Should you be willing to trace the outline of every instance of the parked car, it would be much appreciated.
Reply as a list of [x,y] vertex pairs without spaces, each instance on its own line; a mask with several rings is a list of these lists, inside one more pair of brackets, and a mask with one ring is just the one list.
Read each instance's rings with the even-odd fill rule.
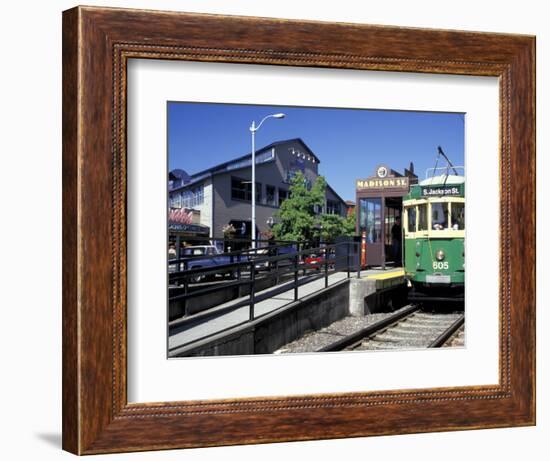
[[[273,261],[269,261],[266,259],[276,256],[289,255],[293,255],[298,251],[291,245],[275,248],[269,246],[256,249],[257,250],[249,250],[248,256],[251,261],[257,261],[255,267],[257,271],[269,270],[275,266]],[[288,259],[279,259],[279,267],[282,267],[293,264],[293,257]]]
[[256,270],[259,271],[265,270],[269,270],[270,266],[270,262],[265,259],[271,256],[269,249],[266,247],[260,248],[254,251],[254,253],[250,255],[251,260],[255,260],[257,261],[255,265]]
[[[311,254],[304,258],[303,265],[307,268],[319,270],[324,268],[325,260],[325,255],[323,254],[320,255],[316,254]],[[335,254],[331,252],[328,255],[328,264],[330,270],[334,267],[335,259]]]
[[[203,268],[213,268],[230,264],[235,262],[248,260],[248,256],[238,255],[225,255],[216,247],[212,245],[199,245],[186,247],[182,250],[181,257],[185,259],[187,270]],[[212,276],[212,274],[206,274],[198,273],[191,277],[191,281],[195,283],[201,282]],[[218,273],[221,275],[227,275],[235,277],[238,270],[232,268],[227,269]]]

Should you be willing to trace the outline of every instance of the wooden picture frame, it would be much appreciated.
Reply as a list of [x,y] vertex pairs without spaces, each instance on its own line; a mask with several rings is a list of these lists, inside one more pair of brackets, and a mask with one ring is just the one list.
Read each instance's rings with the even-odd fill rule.
[[[379,26],[86,7],[79,7],[63,12],[63,449],[78,454],[85,454],[301,440],[531,425],[535,424],[535,40],[532,36],[417,29]],[[497,76],[500,83],[500,278],[499,385],[477,386],[320,395],[130,404],[126,396],[126,133],[126,62],[131,58],[206,61],[468,75]]]

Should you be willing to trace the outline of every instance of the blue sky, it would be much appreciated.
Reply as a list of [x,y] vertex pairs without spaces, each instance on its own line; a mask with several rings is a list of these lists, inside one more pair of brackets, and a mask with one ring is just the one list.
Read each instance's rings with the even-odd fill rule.
[[455,165],[464,165],[464,114],[445,113],[299,107],[168,102],[168,149],[169,169],[180,168],[191,174],[251,152],[251,137],[249,128],[253,119],[258,123],[265,115],[281,112],[286,114],[285,119],[268,119],[256,134],[256,149],[276,141],[300,137],[320,159],[319,171],[342,198],[355,201],[355,179],[373,176],[376,165],[384,163],[401,173],[412,160],[417,175],[423,180],[426,169],[434,166],[439,144]]

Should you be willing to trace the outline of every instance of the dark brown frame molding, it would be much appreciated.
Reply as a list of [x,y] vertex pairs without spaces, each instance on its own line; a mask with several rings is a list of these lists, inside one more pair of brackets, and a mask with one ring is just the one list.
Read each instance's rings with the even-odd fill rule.
[[[83,454],[284,441],[531,425],[535,424],[535,38],[531,36],[418,29],[364,25],[85,7],[79,7],[63,12],[63,449]],[[128,404],[126,397],[126,65],[129,58],[205,61],[472,75],[498,76],[500,84],[500,306],[499,385],[303,396]]]

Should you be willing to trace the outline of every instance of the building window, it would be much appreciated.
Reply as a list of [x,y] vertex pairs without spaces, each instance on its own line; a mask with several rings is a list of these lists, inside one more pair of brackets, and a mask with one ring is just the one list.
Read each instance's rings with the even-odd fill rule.
[[[251,201],[252,196],[251,189],[251,182],[247,180],[231,177],[231,198],[235,200],[240,200]],[[256,201],[261,203],[261,183],[256,183]]]
[[[251,156],[240,160],[233,162],[218,171],[229,171],[246,167],[250,167],[252,163]],[[265,163],[274,159],[275,153],[274,148],[269,150],[255,155],[255,164],[260,164]]]
[[275,153],[275,152],[274,148],[256,155],[255,162],[257,164],[264,163],[274,159]]
[[283,189],[279,189],[279,206],[281,206],[285,199],[286,200],[288,197],[288,191]]
[[191,189],[185,190],[180,193],[182,194],[176,194],[173,198],[174,207],[180,208],[181,207],[190,209],[202,205],[204,202],[204,186],[200,185]]
[[340,213],[340,203],[336,201],[331,200],[327,200],[326,203],[326,213],[329,214],[335,214],[339,215]]
[[204,202],[204,188],[202,185],[197,188],[193,190],[194,195],[195,205],[202,205]]
[[276,206],[276,189],[274,186],[266,185],[266,203],[267,205]]
[[170,203],[169,201],[170,208],[181,208],[182,206],[182,199],[181,194],[176,194],[171,197],[170,198]]
[[236,178],[231,178],[231,198],[241,200],[251,200],[251,187],[250,183],[248,183],[240,179]]

